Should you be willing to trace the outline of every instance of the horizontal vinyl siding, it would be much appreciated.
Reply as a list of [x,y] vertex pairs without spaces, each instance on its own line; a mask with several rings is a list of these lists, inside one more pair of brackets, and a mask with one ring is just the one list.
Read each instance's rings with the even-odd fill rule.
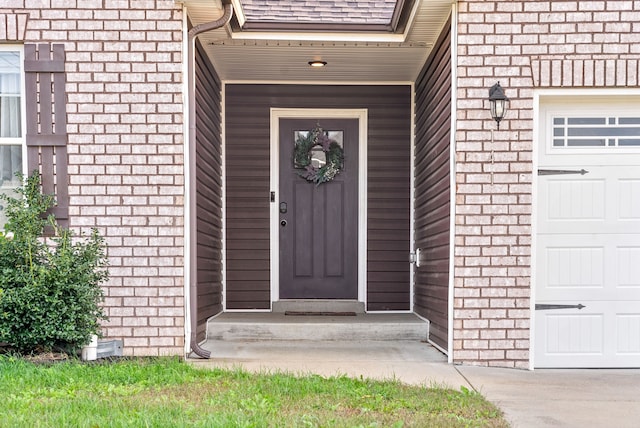
[[421,266],[416,268],[415,279],[414,311],[430,320],[430,339],[444,349],[448,348],[448,296],[450,237],[450,179],[451,77],[450,22],[445,29],[424,68],[416,84],[415,201],[415,235],[416,247],[421,249]]
[[218,77],[199,43],[196,48],[196,86],[196,193],[197,229],[197,300],[198,304],[197,321],[197,332],[198,340],[204,339],[207,319],[222,311],[222,185],[221,142],[221,85]]
[[270,108],[368,108],[368,113],[368,241],[368,310],[409,309],[410,294],[408,254],[409,248],[410,150],[410,86],[348,86],[256,85],[226,85],[226,127],[227,309],[266,309],[270,307],[269,260]]
[[240,94],[235,94],[232,86],[227,85],[225,99],[226,140],[225,153],[226,189],[226,309],[270,309],[270,277],[269,273],[270,245],[269,225],[270,159],[269,108],[268,101],[252,96],[251,91]]
[[410,161],[410,104],[406,103],[411,93],[406,93],[399,97],[386,99],[384,103],[390,103],[388,108],[371,109],[369,117],[370,126],[368,152],[368,279],[367,310],[410,310],[410,266],[409,262],[410,242]]

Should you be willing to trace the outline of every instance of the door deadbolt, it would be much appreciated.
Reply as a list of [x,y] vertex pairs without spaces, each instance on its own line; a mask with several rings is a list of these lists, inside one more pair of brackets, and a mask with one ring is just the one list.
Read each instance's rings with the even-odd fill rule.
[[287,225],[287,221],[285,220],[281,220],[280,223],[282,227],[285,227]]
[[279,206],[279,210],[281,214],[287,213],[287,203],[285,202],[280,202]]

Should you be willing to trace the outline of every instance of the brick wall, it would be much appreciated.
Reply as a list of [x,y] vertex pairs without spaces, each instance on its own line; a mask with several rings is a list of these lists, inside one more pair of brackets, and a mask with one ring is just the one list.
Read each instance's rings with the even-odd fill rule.
[[106,337],[124,339],[124,352],[129,355],[181,354],[184,346],[183,229],[184,224],[182,58],[182,11],[171,0],[4,0],[0,5],[0,39],[27,43],[64,43],[66,50],[70,215],[70,227],[85,232],[96,226],[107,240],[111,279],[106,288],[106,307],[110,320],[103,325]]
[[[530,329],[532,173],[533,128],[533,92],[535,88],[570,87],[613,87],[638,86],[640,51],[640,1],[464,1],[459,1],[458,49],[456,213],[454,328],[454,360],[459,363],[526,368],[529,364]],[[497,128],[488,111],[488,89],[499,80],[511,101],[511,110],[497,132],[490,133]]]
[[[184,308],[183,279],[183,139],[181,55],[181,11],[171,0],[4,0],[0,5],[0,41],[65,43],[66,48],[71,226],[82,232],[96,226],[108,240],[111,278],[106,290],[109,319],[103,330],[108,337],[124,339],[126,354],[171,354],[182,353]],[[470,1],[458,1],[457,173],[454,326],[454,361],[464,363],[516,367],[528,367],[530,338],[531,212],[533,129],[533,90],[537,87],[610,87],[637,86],[640,73],[640,1]],[[491,138],[495,125],[488,114],[488,88],[499,80],[511,101],[511,112]]]

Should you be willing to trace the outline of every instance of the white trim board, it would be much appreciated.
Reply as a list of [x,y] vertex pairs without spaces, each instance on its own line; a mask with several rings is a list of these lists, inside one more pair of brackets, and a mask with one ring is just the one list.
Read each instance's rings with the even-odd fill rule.
[[456,212],[456,156],[457,150],[456,146],[457,114],[457,4],[452,4],[451,19],[451,50],[452,54],[451,75],[452,94],[451,107],[450,162],[450,213],[449,238],[450,242],[449,265],[448,304],[448,333],[447,353],[448,363],[454,364],[454,314],[455,278],[455,250],[456,224],[455,220]]
[[286,118],[295,119],[302,119],[306,118],[317,119],[328,118],[355,119],[359,121],[358,207],[358,301],[366,304],[367,252],[367,147],[368,109],[302,109],[270,108],[270,191],[275,193],[275,201],[270,204],[270,246],[271,250],[270,267],[271,302],[279,301],[279,214],[278,210],[279,202],[279,127],[280,119]]
[[226,92],[226,86],[222,83],[221,96],[221,143],[220,147],[221,155],[221,229],[222,234],[221,253],[221,270],[222,292],[221,296],[223,312],[227,312],[227,224],[227,212],[226,191],[227,187],[226,174]]
[[[184,254],[183,273],[184,310],[185,315],[184,320],[184,345],[183,349],[186,357],[190,354],[191,320],[192,315],[190,308],[191,295],[190,291],[191,275],[191,263],[195,263],[189,243],[192,225],[189,220],[191,215],[191,211],[195,208],[195,202],[188,196],[191,190],[190,177],[195,171],[190,171],[189,162],[189,149],[190,133],[189,126],[183,126],[183,150],[186,155],[183,160],[184,200],[184,207],[183,250]],[[183,124],[189,124],[189,103],[196,101],[190,99],[188,87],[188,78],[184,78],[182,84],[183,104],[182,102],[183,116]],[[181,30],[183,39],[182,46],[183,52],[188,52],[188,26],[186,9],[183,4],[182,9],[183,13],[182,26]],[[188,59],[186,55],[183,55],[181,67],[183,76],[188,76]]]
[[331,81],[309,80],[237,80],[230,79],[224,80],[224,84],[239,84],[274,85],[306,85],[329,86],[406,86],[413,85],[414,81],[409,80],[403,81],[363,81],[365,80],[357,81]]
[[414,312],[415,279],[416,267],[419,262],[417,258],[418,254],[416,249],[415,230],[415,175],[416,129],[416,124],[415,120],[416,114],[416,98],[415,85],[411,84],[411,112],[410,135],[410,209],[409,218],[409,253],[415,256],[415,261],[410,266],[409,276],[410,294],[409,311]]

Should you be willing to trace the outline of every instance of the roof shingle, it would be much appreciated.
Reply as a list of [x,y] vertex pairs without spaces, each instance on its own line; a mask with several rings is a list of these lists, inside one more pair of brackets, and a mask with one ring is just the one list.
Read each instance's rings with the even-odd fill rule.
[[260,22],[283,22],[287,23],[308,22],[323,24],[329,23],[358,24],[390,24],[396,4],[396,0],[284,0],[241,0],[243,12],[247,21]]

